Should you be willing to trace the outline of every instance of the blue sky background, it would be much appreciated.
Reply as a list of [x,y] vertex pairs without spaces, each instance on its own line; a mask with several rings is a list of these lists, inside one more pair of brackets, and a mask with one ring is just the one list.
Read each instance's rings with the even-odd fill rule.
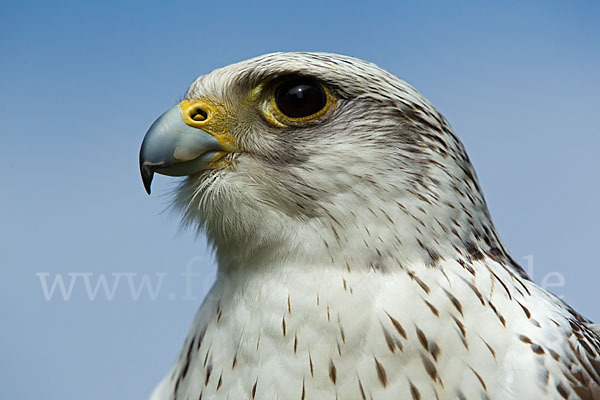
[[[138,172],[138,149],[146,129],[158,115],[175,104],[195,77],[215,68],[267,52],[308,50],[338,52],[372,61],[407,80],[433,102],[448,119],[465,144],[475,166],[499,232],[516,259],[528,266],[527,256],[533,256],[533,279],[545,284],[588,317],[600,322],[598,238],[600,193],[599,180],[600,7],[598,2],[430,2],[159,2],[147,1],[0,2],[0,231],[0,399],[144,399],[173,363],[195,312],[214,277],[214,266],[201,237],[197,241],[191,232],[178,233],[178,217],[166,211],[172,179],[157,177],[151,198],[145,195]],[[93,288],[100,274],[106,274],[111,285],[121,272],[112,301],[101,290],[93,301],[87,296],[83,275],[78,276],[68,302],[57,292],[46,302],[39,273],[46,273],[49,286],[59,273],[69,285],[69,273],[88,273]],[[136,301],[130,292],[128,278],[137,290],[145,273],[155,288],[161,273],[163,281],[155,301],[144,288]],[[193,278],[188,288],[182,275],[188,266],[202,276]]]

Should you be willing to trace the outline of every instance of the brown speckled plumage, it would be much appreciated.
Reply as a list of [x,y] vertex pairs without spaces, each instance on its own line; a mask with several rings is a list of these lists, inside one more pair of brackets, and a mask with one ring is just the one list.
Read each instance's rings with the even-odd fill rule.
[[[185,100],[209,103],[208,133],[229,140],[227,154],[214,164],[187,177],[175,192],[175,206],[182,211],[185,223],[202,229],[215,249],[219,270],[217,281],[199,311],[173,370],[155,391],[152,400],[241,399],[544,399],[600,399],[600,329],[553,295],[534,284],[511,257],[497,235],[468,155],[444,117],[419,93],[403,81],[372,64],[349,57],[317,53],[275,53],[232,65],[200,77],[189,89]],[[330,107],[313,119],[287,120],[273,109],[277,82],[291,76],[307,78],[325,87]]]

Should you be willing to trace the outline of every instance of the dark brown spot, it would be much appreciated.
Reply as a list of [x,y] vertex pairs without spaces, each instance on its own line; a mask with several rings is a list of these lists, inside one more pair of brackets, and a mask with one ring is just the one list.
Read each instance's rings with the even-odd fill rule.
[[544,372],[544,376],[543,380],[546,385],[548,385],[549,379],[550,377],[549,372],[546,368]]
[[444,291],[450,300],[453,305],[461,315],[462,316],[463,316],[462,305],[456,297],[454,296],[449,292],[444,289]]
[[383,386],[384,387],[386,387],[387,383],[387,374],[385,368],[380,364],[378,360],[374,357],[376,372],[377,370],[377,375],[379,380]]
[[424,332],[417,327],[416,328],[416,333],[419,341],[423,347],[427,350],[428,350],[428,341]]
[[314,372],[312,359],[309,351],[309,364],[311,376],[312,377],[314,378]]
[[505,325],[506,327],[506,322],[504,318],[498,311],[494,305],[490,300],[488,300],[488,304],[492,309],[504,327]]
[[206,328],[205,327],[199,335],[198,334],[196,349],[198,351],[200,347],[204,337],[206,330]]
[[205,380],[204,385],[207,386],[210,379],[211,374],[212,370],[212,365],[213,364],[209,363],[206,368]]
[[494,349],[483,339],[481,339],[485,344],[490,352],[494,358],[495,360],[496,358],[496,353]]
[[412,271],[408,271],[407,273],[409,277],[417,283],[421,288],[424,291],[428,294],[430,293],[430,289],[428,285],[426,284],[418,277]]
[[421,398],[421,396],[419,391],[411,382],[410,385],[410,389],[411,395],[413,400],[420,400]]
[[285,317],[283,317],[282,320],[282,329],[283,335],[285,338],[286,334],[286,326]]
[[305,383],[303,378],[302,387],[301,400],[304,400],[305,398]]
[[295,335],[294,344],[294,353],[295,355],[297,351],[298,341],[297,334]]
[[532,351],[537,354],[540,355],[544,354],[545,353],[544,349],[540,346],[536,344],[532,344],[531,347]]
[[485,301],[480,291],[470,282],[464,279],[463,280],[469,287],[474,293],[477,297],[483,306],[485,306]]
[[206,367],[209,357],[210,353],[210,346],[207,351],[204,359],[203,366]]
[[558,392],[564,399],[568,399],[569,395],[569,393],[568,389],[563,386],[562,383],[558,383],[556,387],[556,388]]
[[436,342],[432,341],[429,341],[429,351],[432,356],[437,363],[438,354],[439,356],[440,351],[439,347]]
[[192,339],[192,341],[188,347],[188,349],[184,365],[182,371],[180,375],[180,379],[184,379],[189,369],[189,366],[191,362],[191,358],[190,356],[194,341]]
[[329,370],[329,375],[330,379],[335,386],[337,378],[337,373],[336,368],[333,362],[333,360],[330,361]]
[[533,343],[531,339],[528,337],[524,335],[520,335],[519,338],[521,341],[527,344],[531,344]]
[[421,355],[422,361],[426,372],[434,382],[437,380],[438,373],[436,368],[429,358],[422,354]]
[[291,314],[291,306],[290,297],[288,293],[287,301],[288,313]]
[[384,215],[390,223],[394,224],[394,222],[388,214],[382,209],[379,210],[384,214]]
[[358,379],[360,394],[361,392],[361,396],[363,400],[367,400],[366,397],[363,386],[362,387],[362,383],[360,379]]
[[390,351],[390,352],[395,353],[396,345],[392,336],[386,328],[382,325],[382,328],[384,335],[385,340]]
[[528,308],[523,305],[519,302],[519,304],[521,307],[527,318],[529,319],[531,318],[531,314]]
[[[457,262],[466,270],[474,276],[477,274],[471,265],[466,263],[464,260],[460,259],[456,259]],[[460,249],[455,246],[455,250],[460,253]]]
[[400,323],[389,314],[386,312],[392,323],[397,332],[405,339],[407,339],[407,335],[404,329]]
[[439,317],[439,312],[435,306],[434,306],[426,300],[424,300],[426,304],[434,315],[437,317]]
[[509,299],[512,300],[512,296],[508,288],[505,284],[494,272],[490,270],[491,273],[495,278],[502,286],[507,294]]
[[441,256],[434,250],[426,246],[425,250],[428,254],[429,258],[426,262],[426,264],[430,267],[435,267],[437,263],[441,258]]
[[218,391],[222,385],[222,374],[221,374],[218,381],[216,389]]
[[471,370],[477,378],[485,391],[487,391],[487,388],[485,383],[481,376],[471,367],[470,368]]
[[253,400],[255,398],[257,386],[258,378],[257,378],[252,388],[251,395]]
[[466,331],[463,323],[457,318],[453,316],[453,319],[456,325],[459,329],[462,336],[462,337],[466,338]]
[[179,376],[176,381],[175,385],[174,386],[173,394],[176,395],[178,391],[178,388],[181,382],[181,376]]
[[465,349],[469,350],[469,347],[466,336],[466,331],[464,326],[463,323],[454,316],[452,316],[454,321],[458,328],[460,333],[459,337],[464,345]]

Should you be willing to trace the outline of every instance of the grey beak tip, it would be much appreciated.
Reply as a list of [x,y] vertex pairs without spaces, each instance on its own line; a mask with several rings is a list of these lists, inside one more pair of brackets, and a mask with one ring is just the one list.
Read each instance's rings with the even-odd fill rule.
[[141,174],[144,187],[148,195],[152,194],[151,193],[151,184],[153,179],[155,167],[145,164],[141,164],[140,167]]
[[149,196],[151,193],[151,179],[153,178],[148,179],[150,180],[144,182],[144,186],[147,193]]

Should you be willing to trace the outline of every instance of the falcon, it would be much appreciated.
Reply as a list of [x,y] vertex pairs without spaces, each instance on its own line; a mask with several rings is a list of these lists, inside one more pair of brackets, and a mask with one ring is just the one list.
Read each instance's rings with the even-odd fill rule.
[[600,399],[600,329],[555,296],[533,283],[509,254],[498,237],[469,158],[445,118],[414,88],[374,64],[350,57],[321,53],[275,53],[227,66],[196,79],[181,102],[158,118],[147,132],[140,150],[141,175],[148,194],[154,173],[185,177],[175,191],[174,206],[182,213],[184,223],[204,232],[215,252],[219,275],[199,310],[175,365],[151,396],[152,400],[243,399],[377,399]]

